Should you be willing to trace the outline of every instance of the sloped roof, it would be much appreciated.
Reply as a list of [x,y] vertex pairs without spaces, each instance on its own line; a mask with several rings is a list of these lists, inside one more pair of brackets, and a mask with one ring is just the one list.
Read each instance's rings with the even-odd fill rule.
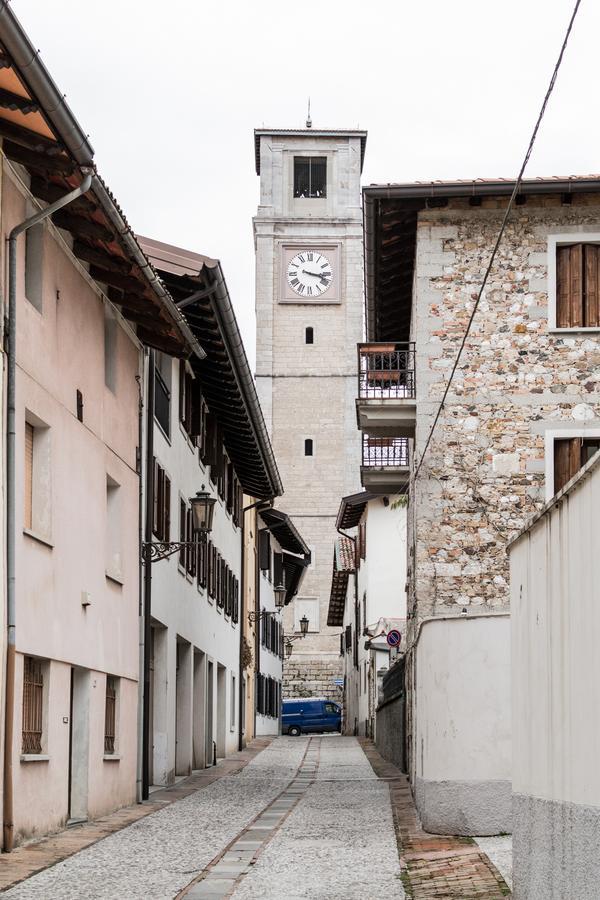
[[219,260],[140,236],[140,244],[184,315],[188,326],[206,352],[206,359],[194,361],[193,367],[200,381],[203,395],[210,411],[217,419],[227,450],[244,491],[255,498],[271,498],[283,494],[283,488],[230,297]]
[[355,494],[346,496],[342,498],[338,512],[336,523],[337,530],[355,527],[359,524],[365,509],[370,500],[377,499],[378,495],[372,493],[367,491],[362,491]]
[[332,578],[327,622],[328,626],[338,627],[343,624],[344,612],[347,594],[349,576],[355,572],[354,540],[346,536],[342,536],[336,540],[334,547]]
[[52,215],[52,223],[73,237],[72,253],[87,267],[89,274],[128,320],[142,342],[176,356],[203,355],[202,349],[140,248],[116,200],[96,170],[93,148],[6,0],[0,0],[0,132],[3,153],[10,162],[24,168],[30,177],[30,193],[44,205],[54,202],[81,184],[85,174],[92,174],[92,186],[86,194]]

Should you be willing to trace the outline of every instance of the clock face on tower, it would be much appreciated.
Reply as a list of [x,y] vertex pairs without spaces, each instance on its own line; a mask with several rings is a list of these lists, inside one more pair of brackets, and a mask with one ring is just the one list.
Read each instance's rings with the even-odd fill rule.
[[332,264],[325,254],[315,249],[301,249],[288,261],[286,274],[287,282],[292,291],[299,296],[305,298],[314,298],[326,293],[332,284],[334,275]]

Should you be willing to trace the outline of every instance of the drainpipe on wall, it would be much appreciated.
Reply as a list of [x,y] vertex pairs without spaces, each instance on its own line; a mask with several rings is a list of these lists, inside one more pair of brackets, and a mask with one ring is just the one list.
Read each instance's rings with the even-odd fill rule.
[[[152,562],[149,556],[144,555],[143,634],[143,696],[142,729],[142,800],[147,800],[149,796],[149,784],[151,742],[150,727],[150,670],[152,637],[151,622]],[[154,485],[154,466],[153,462],[154,448],[154,394],[155,360],[154,351],[150,349],[147,372],[146,434],[145,491],[145,529],[144,540],[149,544],[152,540]]]
[[[242,508],[241,539],[240,598],[240,631],[239,654],[239,713],[238,746],[240,752],[243,748],[243,729],[242,712],[244,696],[243,673],[243,663],[242,663],[246,616],[245,601],[246,574],[245,561],[245,543],[246,537],[245,516],[248,511],[256,509],[258,513],[262,509],[273,507],[273,500],[260,500]],[[255,607],[257,608],[258,597],[255,597]],[[256,697],[254,703],[254,721],[255,717]],[[254,737],[256,737],[256,728],[254,724]]]
[[16,349],[17,283],[17,239],[19,235],[43,221],[87,192],[92,184],[92,173],[83,169],[84,178],[80,186],[52,204],[22,222],[11,230],[8,240],[9,264],[9,292],[7,363],[7,392],[6,503],[7,632],[6,684],[5,691],[5,730],[3,818],[4,852],[11,852],[14,844],[13,800],[14,687],[15,683],[16,621],[16,566],[15,561],[16,539],[15,529],[16,509],[15,471],[16,467]]

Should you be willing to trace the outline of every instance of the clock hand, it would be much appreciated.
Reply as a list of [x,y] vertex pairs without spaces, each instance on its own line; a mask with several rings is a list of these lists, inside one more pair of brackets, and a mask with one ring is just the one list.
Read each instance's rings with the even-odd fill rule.
[[306,270],[302,269],[303,274],[307,274],[312,276],[321,278],[323,273],[319,272],[313,272]]

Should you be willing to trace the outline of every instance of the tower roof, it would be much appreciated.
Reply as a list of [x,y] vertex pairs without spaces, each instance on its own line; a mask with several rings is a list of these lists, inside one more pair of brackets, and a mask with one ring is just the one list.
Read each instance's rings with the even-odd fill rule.
[[260,138],[264,136],[300,136],[326,138],[329,137],[355,137],[360,139],[361,143],[361,173],[363,167],[367,136],[367,130],[343,129],[320,129],[310,128],[288,129],[281,129],[261,128],[254,130],[255,154],[256,174],[260,176]]

